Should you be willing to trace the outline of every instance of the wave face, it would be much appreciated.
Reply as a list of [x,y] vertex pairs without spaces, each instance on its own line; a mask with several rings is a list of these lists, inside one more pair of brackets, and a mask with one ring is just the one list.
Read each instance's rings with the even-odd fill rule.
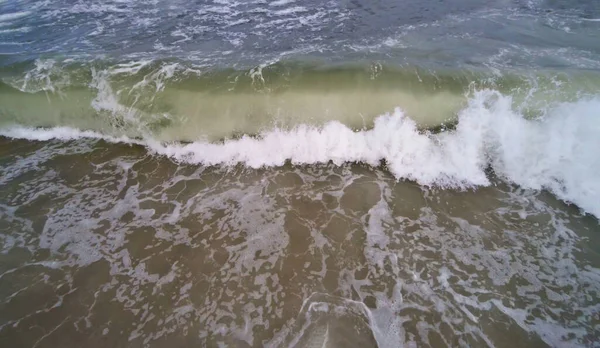
[[574,101],[600,92],[600,75],[594,73],[572,72],[507,70],[498,76],[488,70],[466,69],[429,69],[377,64],[343,64],[339,66],[322,63],[277,62],[244,69],[219,69],[197,66],[188,62],[164,60],[139,60],[117,63],[106,60],[91,62],[39,60],[21,65],[13,65],[5,69],[0,86],[0,126],[17,125],[36,127],[57,127],[62,126],[94,131],[113,136],[148,137],[163,141],[215,141],[260,133],[273,128],[290,129],[302,125],[321,126],[330,121],[337,121],[352,129],[372,128],[378,116],[400,107],[421,128],[436,128],[456,122],[458,112],[468,104],[468,96],[477,90],[493,89],[513,98],[513,108],[529,118],[539,117],[551,106],[561,102]]
[[563,200],[576,204],[585,211],[600,218],[600,204],[597,199],[600,192],[600,158],[596,155],[600,144],[600,120],[597,114],[600,104],[599,99],[586,99],[575,102],[559,104],[551,109],[540,119],[530,120],[513,110],[513,98],[492,90],[475,92],[459,113],[456,128],[435,134],[420,131],[415,121],[408,117],[399,109],[375,118],[373,129],[355,131],[339,122],[331,121],[320,127],[300,125],[290,130],[275,129],[263,132],[257,137],[245,135],[240,138],[216,143],[203,141],[187,143],[163,143],[152,138],[138,139],[110,136],[95,132],[66,128],[37,129],[22,127],[4,128],[0,135],[33,140],[99,138],[112,142],[123,142],[147,146],[152,151],[181,162],[208,165],[234,165],[241,164],[254,168],[284,165],[288,161],[297,165],[333,162],[338,165],[347,162],[359,162],[377,166],[383,161],[391,174],[398,179],[414,180],[422,185],[461,189],[491,185],[485,170],[491,168],[496,176],[525,188],[549,190]]

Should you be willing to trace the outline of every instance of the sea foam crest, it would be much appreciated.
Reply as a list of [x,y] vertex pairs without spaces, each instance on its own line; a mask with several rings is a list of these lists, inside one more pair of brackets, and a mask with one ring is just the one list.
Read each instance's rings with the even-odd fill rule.
[[468,104],[459,114],[456,129],[436,134],[430,134],[419,131],[416,124],[399,109],[378,117],[372,129],[355,131],[338,122],[331,121],[322,127],[301,125],[291,130],[274,129],[256,137],[245,136],[220,143],[196,142],[185,144],[176,143],[166,144],[150,139],[137,140],[62,127],[49,129],[37,129],[14,127],[0,130],[0,135],[34,140],[92,138],[101,138],[111,142],[127,142],[147,146],[151,151],[182,162],[206,165],[230,165],[243,164],[250,167],[279,166],[288,161],[294,164],[361,162],[376,166],[385,161],[386,166],[395,178],[413,180],[423,185],[451,188],[466,188],[489,185],[485,170],[489,167],[502,179],[530,189],[547,189],[563,200],[574,203],[587,212],[600,217],[600,153],[600,114],[600,99],[581,100],[577,102],[561,104],[549,110],[542,120],[528,120],[512,109],[512,99],[495,91],[486,90],[477,92],[469,99]]

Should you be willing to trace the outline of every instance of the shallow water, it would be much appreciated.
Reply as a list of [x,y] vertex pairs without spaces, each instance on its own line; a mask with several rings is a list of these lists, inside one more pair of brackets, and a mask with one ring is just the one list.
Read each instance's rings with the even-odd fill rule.
[[503,347],[591,345],[598,341],[600,274],[598,221],[544,192],[528,191],[496,181],[488,188],[464,191],[428,189],[410,182],[398,182],[383,169],[358,164],[295,166],[265,169],[202,167],[175,164],[167,158],[152,156],[139,146],[116,145],[94,140],[35,142],[3,139],[1,200],[2,242],[2,324],[0,340],[11,346],[154,346],[173,345],[286,346],[320,346],[325,339],[332,346],[493,346]]

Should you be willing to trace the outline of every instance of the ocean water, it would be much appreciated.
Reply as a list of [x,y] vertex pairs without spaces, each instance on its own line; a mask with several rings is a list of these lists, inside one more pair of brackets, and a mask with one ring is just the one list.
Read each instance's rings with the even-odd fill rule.
[[152,0],[30,1],[0,0],[0,347],[22,347],[596,347],[600,338],[600,2],[589,0],[401,0],[397,1],[225,0],[181,1]]

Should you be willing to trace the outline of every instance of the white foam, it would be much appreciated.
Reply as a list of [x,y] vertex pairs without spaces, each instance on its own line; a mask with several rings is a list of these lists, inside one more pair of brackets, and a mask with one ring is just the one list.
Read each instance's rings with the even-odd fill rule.
[[277,0],[270,3],[269,2],[269,6],[282,6],[295,2],[295,0]]
[[494,91],[478,91],[469,101],[468,106],[459,113],[459,121],[456,130],[434,135],[420,133],[415,123],[398,110],[377,118],[373,129],[356,132],[338,122],[330,122],[322,127],[299,126],[292,130],[274,129],[256,138],[248,136],[219,143],[197,142],[164,144],[151,139],[135,140],[124,137],[112,137],[93,132],[62,127],[50,129],[36,129],[17,127],[0,130],[0,135],[35,140],[93,138],[101,138],[113,142],[126,142],[144,145],[156,153],[168,156],[178,161],[206,165],[230,165],[243,164],[250,167],[281,166],[288,160],[295,164],[360,162],[375,166],[384,160],[388,169],[396,178],[413,180],[422,185],[459,188],[466,188],[490,184],[484,170],[490,165],[499,177],[527,188],[549,190],[565,201],[574,203],[587,212],[600,218],[600,176],[600,156],[597,151],[600,147],[600,100],[586,100],[560,105],[548,111],[546,117],[539,121],[527,120],[511,109],[512,99]]
[[32,29],[29,27],[20,27],[22,28],[6,29],[0,30],[0,34],[4,34],[21,32],[22,33],[28,32]]
[[[0,135],[11,138],[32,140],[35,141],[48,141],[54,139],[64,141],[68,141],[86,138],[95,139],[102,139],[113,143],[122,142],[136,144],[136,141],[126,137],[115,137],[104,135],[100,133],[92,131],[84,131],[68,127],[40,128],[31,129],[27,127],[15,126],[0,130]],[[143,143],[139,142],[140,146]]]
[[600,217],[600,176],[600,156],[597,151],[600,147],[600,100],[588,100],[563,104],[549,111],[544,120],[538,122],[528,121],[510,110],[510,98],[502,98],[489,113],[486,126],[489,134],[487,155],[496,173],[502,177],[523,187],[535,189],[548,189],[562,199],[576,204],[588,212]]
[[280,10],[279,10],[272,12],[276,15],[281,16],[298,13],[299,12],[304,12],[309,11],[304,7],[300,6],[296,6],[294,7],[287,8]]
[[31,13],[27,11],[23,11],[21,12],[16,12],[12,13],[0,14],[0,22],[9,21],[21,18],[29,15]]

